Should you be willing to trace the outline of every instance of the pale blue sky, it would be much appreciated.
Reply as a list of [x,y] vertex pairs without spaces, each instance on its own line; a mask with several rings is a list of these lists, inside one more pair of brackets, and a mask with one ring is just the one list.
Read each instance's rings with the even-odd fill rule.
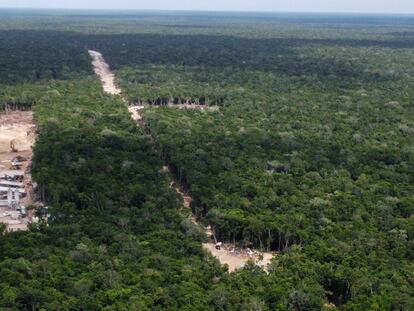
[[414,0],[0,0],[0,7],[19,8],[61,8],[106,9],[142,9],[146,10],[150,9],[169,10],[197,10],[220,11],[278,11],[323,12],[343,12],[366,13],[414,13]]

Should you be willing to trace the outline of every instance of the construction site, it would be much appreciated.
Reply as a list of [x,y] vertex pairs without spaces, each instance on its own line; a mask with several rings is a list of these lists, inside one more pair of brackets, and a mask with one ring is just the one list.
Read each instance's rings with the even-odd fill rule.
[[36,139],[36,128],[32,111],[8,111],[0,113],[0,223],[6,224],[6,230],[11,232],[27,230],[30,223],[35,223],[40,220],[34,216],[34,211],[28,207],[34,206],[35,198],[34,190],[35,185],[31,177],[30,171],[32,160],[32,147]]

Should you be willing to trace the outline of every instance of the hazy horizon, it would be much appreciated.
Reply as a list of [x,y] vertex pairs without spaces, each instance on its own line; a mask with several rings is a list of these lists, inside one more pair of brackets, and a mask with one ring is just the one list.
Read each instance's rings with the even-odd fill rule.
[[57,0],[0,0],[0,8],[19,9],[65,9],[110,10],[132,10],[175,11],[191,11],[246,12],[267,12],[271,13],[284,12],[317,13],[327,13],[394,14],[414,14],[414,1],[406,0],[396,0],[392,3],[388,0],[366,0],[362,3],[357,0],[350,0],[346,1],[340,0],[298,0],[294,3],[284,0],[279,1],[265,0],[257,0],[253,3],[248,0],[227,0],[226,2],[219,0],[203,1],[191,0],[154,0],[150,1],[146,0],[137,2],[132,0],[119,0],[115,2],[106,0],[92,0],[88,1],[76,0],[72,0],[69,5],[67,1]]

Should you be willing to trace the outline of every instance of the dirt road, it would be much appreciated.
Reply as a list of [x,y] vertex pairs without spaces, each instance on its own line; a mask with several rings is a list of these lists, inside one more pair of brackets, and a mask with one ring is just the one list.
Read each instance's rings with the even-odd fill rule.
[[[215,243],[211,242],[207,243],[203,243],[203,248],[215,257],[224,265],[228,265],[229,271],[233,272],[238,269],[243,267],[248,261],[252,261],[258,265],[262,266],[267,271],[268,265],[275,254],[273,253],[265,253],[254,251],[236,250],[229,245],[224,245],[220,249],[216,249]],[[100,52],[89,50],[89,53],[92,58],[92,63],[95,72],[101,81],[105,92],[112,95],[119,95],[123,92],[114,84],[114,75]],[[193,199],[177,181],[171,181],[170,185],[182,196],[185,208],[190,208],[190,205]],[[142,118],[139,112],[145,106],[129,106],[128,109],[131,114],[131,118],[135,121],[141,120]],[[206,227],[205,230],[208,237],[212,234]],[[195,222],[195,218],[190,216],[191,220]],[[127,105],[127,99],[123,98]],[[186,109],[190,107],[182,107]],[[137,123],[142,126],[142,123]]]
[[101,53],[93,50],[88,50],[89,53],[93,60],[92,62],[94,69],[95,73],[97,74],[101,81],[105,92],[106,92],[112,95],[117,95],[121,94],[121,89],[118,88],[115,83],[115,76],[111,71],[109,66],[104,59]]

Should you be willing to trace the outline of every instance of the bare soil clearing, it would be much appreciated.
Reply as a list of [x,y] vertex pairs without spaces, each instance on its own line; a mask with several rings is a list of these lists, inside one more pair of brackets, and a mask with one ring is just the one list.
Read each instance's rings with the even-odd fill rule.
[[142,119],[141,114],[140,116],[139,110],[143,109],[145,107],[143,106],[129,106],[128,109],[131,114],[131,118],[132,117],[134,121],[138,121]]
[[106,92],[112,95],[117,95],[121,94],[121,90],[115,84],[115,76],[111,71],[109,66],[104,59],[101,53],[93,50],[88,50],[89,53],[93,60],[92,63],[93,64],[95,73],[97,74],[101,81],[105,92]]
[[227,264],[228,266],[229,272],[233,272],[243,267],[250,261],[253,263],[262,267],[268,272],[267,268],[273,258],[274,254],[270,253],[263,253],[242,249],[238,249],[231,246],[227,244],[221,247],[220,250],[216,249],[215,244],[211,243],[203,243],[203,247],[207,250],[223,264]]
[[[271,259],[277,254],[268,252],[263,253],[248,249],[236,249],[228,244],[223,245],[220,249],[216,249],[216,241],[211,241],[207,243],[203,243],[203,248],[219,260],[221,264],[228,265],[230,273],[245,266],[247,262],[251,261],[258,265],[263,267],[266,272]],[[96,51],[89,50],[89,53],[92,58],[92,63],[95,72],[100,79],[105,92],[112,95],[119,95],[123,92],[114,84],[114,74],[110,71],[110,67],[105,61],[101,53]],[[193,199],[181,184],[176,181],[171,181],[170,185],[183,199],[185,208],[190,208]],[[131,114],[131,118],[139,124],[137,125],[145,126],[141,121],[142,118],[139,111],[146,106],[140,105],[132,105],[127,108]],[[169,107],[176,107],[180,109],[199,109],[218,110],[218,107],[207,107],[203,105],[192,104],[174,105],[169,105]],[[214,236],[210,228],[204,228],[206,233],[209,238]],[[191,215],[188,217],[195,223],[197,223],[195,217]],[[171,172],[169,167],[163,167]],[[127,105],[127,100],[124,97],[123,99]]]
[[[20,206],[28,207],[34,203],[34,186],[32,181],[30,172],[32,157],[32,148],[36,139],[36,128],[32,111],[12,111],[5,113],[0,113],[0,183],[4,186],[10,183],[14,183],[3,179],[6,174],[11,174],[21,172],[23,176],[21,192],[26,194],[20,201]],[[0,206],[0,223],[5,223],[7,226],[7,230],[11,231],[26,230],[29,223],[33,221],[33,212],[29,210],[27,216],[23,218],[21,212],[8,206]],[[18,163],[18,169],[13,164],[13,160],[18,158],[23,160]]]
[[0,114],[0,153],[28,151],[31,150],[33,144],[34,144],[36,136],[35,133],[35,126],[33,117],[33,113],[30,111],[15,111],[11,112],[5,113]]

